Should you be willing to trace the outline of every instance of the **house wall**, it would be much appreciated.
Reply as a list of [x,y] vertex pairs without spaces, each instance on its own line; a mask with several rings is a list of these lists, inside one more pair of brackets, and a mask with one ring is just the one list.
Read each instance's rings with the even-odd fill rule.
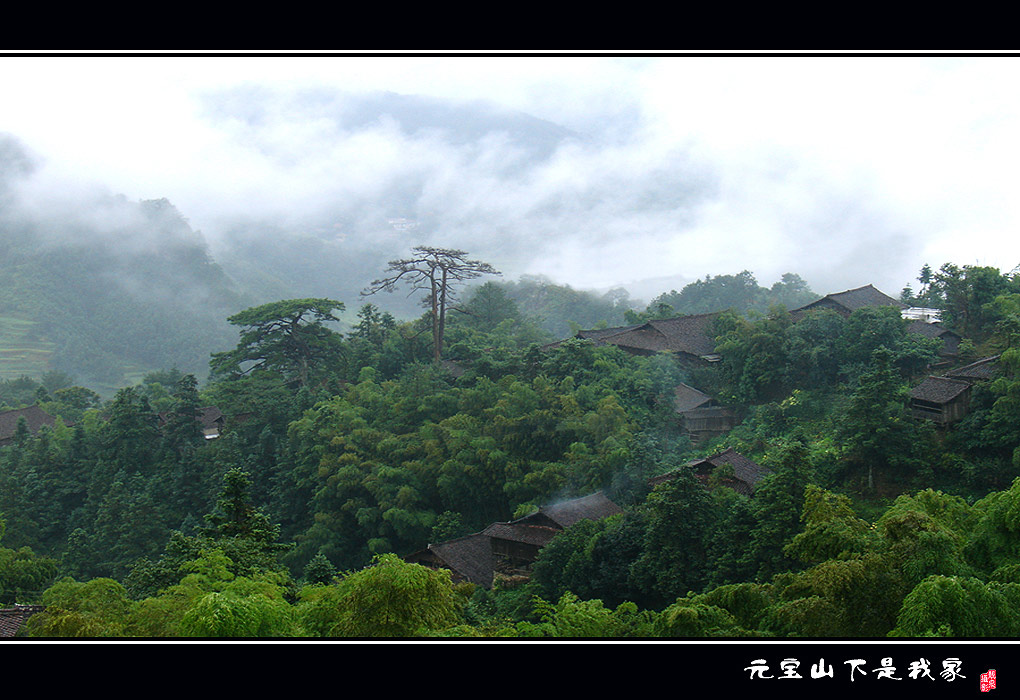
[[492,551],[494,555],[505,557],[515,561],[528,562],[533,562],[537,557],[540,547],[533,545],[494,538],[491,539]]
[[694,443],[699,444],[712,438],[726,433],[733,429],[736,423],[736,417],[733,409],[718,407],[711,407],[707,408],[693,409],[681,414],[683,422],[683,428]]
[[932,420],[940,425],[947,425],[961,419],[967,414],[969,407],[970,393],[969,389],[952,401],[940,404],[915,398],[911,400],[911,410],[913,418]]

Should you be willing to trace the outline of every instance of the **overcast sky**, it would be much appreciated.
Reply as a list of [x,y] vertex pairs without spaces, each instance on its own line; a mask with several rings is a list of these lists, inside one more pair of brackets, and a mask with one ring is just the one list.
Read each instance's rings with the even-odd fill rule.
[[[693,278],[751,270],[765,286],[787,271],[800,273],[820,294],[870,283],[896,296],[925,263],[989,264],[1008,272],[1020,263],[1020,91],[1020,58],[823,57],[277,57],[5,57],[0,58],[0,131],[13,135],[46,164],[37,180],[69,196],[96,186],[135,199],[168,198],[216,248],[231,217],[242,215],[286,219],[348,201],[370,202],[407,179],[422,183],[418,206],[440,217],[446,238],[428,242],[461,247],[511,274],[543,274],[578,287],[602,288],[657,277]],[[521,154],[497,139],[465,146],[402,133],[382,123],[369,130],[340,131],[319,112],[304,112],[286,96],[310,89],[351,93],[382,90],[461,101],[485,100],[559,125],[585,136],[537,163],[514,169]],[[222,108],[252,89],[269,101],[257,126]]]

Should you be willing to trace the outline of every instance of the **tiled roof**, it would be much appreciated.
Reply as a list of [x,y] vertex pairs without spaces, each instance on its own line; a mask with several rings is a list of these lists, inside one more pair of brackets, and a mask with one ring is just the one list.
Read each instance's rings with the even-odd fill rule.
[[959,335],[944,327],[938,322],[931,323],[920,320],[914,320],[907,324],[906,328],[907,332],[916,333],[929,338],[939,338],[949,335]]
[[835,304],[849,313],[865,307],[886,306],[893,306],[900,309],[910,308],[905,304],[883,293],[870,284],[866,286],[828,295],[795,310],[790,313],[798,313],[812,310],[819,307],[823,308]]
[[[600,345],[612,344],[625,349],[647,352],[679,352],[699,356],[711,355],[715,350],[715,342],[711,335],[711,325],[720,312],[683,316],[667,319],[653,320],[640,324],[613,328],[584,330],[578,332],[576,337],[591,340]],[[562,341],[543,346],[543,349],[550,349],[558,346]]]
[[15,637],[19,630],[31,615],[44,610],[44,606],[29,605],[21,606],[16,605],[12,608],[0,609],[0,638],[10,638]]
[[[215,406],[204,407],[199,409],[200,413],[196,418],[203,428],[213,428],[218,427],[218,423],[224,419],[222,412]],[[167,422],[174,413],[170,411],[165,411],[158,414],[158,421],[161,426]]]
[[731,448],[706,459],[716,467],[726,464],[732,465],[736,477],[752,486],[756,485],[760,479],[771,471],[771,470],[738,453]]
[[946,377],[967,381],[981,381],[991,379],[995,376],[997,362],[1000,356],[994,355],[945,373]]
[[493,523],[487,527],[479,534],[488,537],[543,547],[547,544],[559,533],[561,529],[545,526],[524,524],[516,522],[501,522]]
[[684,469],[693,469],[696,473],[705,474],[716,468],[729,464],[733,470],[735,480],[739,483],[731,484],[735,491],[747,494],[751,493],[759,481],[771,471],[730,448],[706,458],[692,460],[679,469],[672,471],[649,480],[649,484],[653,486],[668,480],[676,476]]
[[429,545],[428,549],[451,570],[461,575],[468,581],[488,588],[492,586],[493,570],[493,561],[490,538],[480,533],[478,533],[441,543]]
[[681,383],[675,387],[673,404],[676,412],[681,413],[700,407],[711,402],[712,398],[708,395],[696,389],[685,384]]
[[965,381],[940,377],[929,376],[910,392],[911,399],[940,404],[948,403],[962,394],[970,388],[971,384]]
[[594,340],[601,340],[606,337],[613,336],[640,328],[646,324],[636,324],[627,326],[601,329],[582,330],[577,333],[576,337]]
[[540,548],[546,546],[559,532],[582,519],[601,519],[623,511],[603,494],[599,492],[588,496],[544,507],[532,514],[511,522],[495,522],[478,533],[436,544],[431,544],[424,550],[420,550],[405,557],[407,561],[426,562],[433,566],[439,565],[456,573],[473,583],[491,588],[493,578],[494,560],[491,540],[496,539],[526,544]]
[[44,425],[53,427],[56,419],[37,406],[0,412],[0,442],[12,439],[15,435],[19,418],[24,417],[30,432],[34,434]]
[[561,528],[566,528],[583,519],[598,520],[623,512],[621,508],[607,497],[601,491],[587,496],[541,507],[538,512],[517,520],[515,523],[526,523],[537,520],[544,516]]

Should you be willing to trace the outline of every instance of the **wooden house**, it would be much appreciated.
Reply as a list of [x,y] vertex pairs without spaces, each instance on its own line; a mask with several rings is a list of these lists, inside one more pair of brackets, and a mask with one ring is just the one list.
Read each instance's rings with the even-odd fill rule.
[[13,607],[0,609],[0,639],[9,638],[14,638],[21,630],[29,618],[36,613],[44,611],[45,607],[41,605],[14,605]]
[[938,425],[945,426],[957,421],[966,415],[969,405],[972,386],[970,382],[946,377],[929,376],[910,392],[910,406],[913,417],[932,420]]
[[700,445],[712,438],[723,435],[732,430],[736,423],[736,412],[731,408],[719,405],[712,397],[688,385],[682,383],[675,387],[673,405],[682,422],[682,428],[694,445]]
[[837,293],[829,294],[815,301],[791,311],[791,315],[796,319],[811,311],[824,309],[828,309],[847,317],[860,308],[884,306],[892,306],[902,311],[908,309],[907,305],[885,294],[869,284],[865,286]]
[[8,445],[12,443],[16,434],[19,419],[24,418],[29,432],[34,436],[42,426],[53,427],[57,420],[37,406],[30,407],[0,412],[0,446]]
[[[712,332],[713,323],[720,314],[716,313],[692,315],[649,321],[641,324],[603,329],[581,330],[576,334],[576,338],[587,340],[599,345],[614,345],[634,355],[653,355],[660,352],[670,353],[682,360],[697,363],[714,362],[720,360],[715,351],[715,343]],[[547,344],[543,349],[553,349],[563,342]]]
[[549,526],[524,524],[517,521],[492,523],[479,534],[489,538],[494,569],[502,573],[517,573],[527,569],[537,557],[540,550],[548,544],[563,529]]
[[520,524],[552,527],[558,529],[564,529],[583,519],[598,520],[623,512],[621,508],[600,491],[584,497],[559,502],[555,504],[540,507],[537,511],[514,521]]
[[493,523],[479,533],[432,545],[404,557],[405,561],[430,567],[449,569],[454,581],[466,581],[491,589],[495,577],[525,579],[530,576],[530,568],[541,550],[560,532],[583,519],[601,519],[623,511],[601,492],[587,496],[541,507],[535,512],[513,521]]
[[451,579],[455,582],[465,581],[487,588],[492,588],[494,565],[492,545],[489,537],[481,533],[474,534],[437,544],[430,544],[427,548],[404,557],[405,562],[416,563],[435,569],[448,569],[451,573]]
[[693,460],[678,469],[666,473],[648,480],[652,487],[675,478],[686,471],[692,472],[695,477],[707,486],[711,484],[713,473],[717,476],[721,473],[726,474],[720,483],[744,495],[751,495],[761,479],[771,471],[730,448],[710,456]]
[[915,418],[932,420],[942,427],[947,426],[963,418],[969,410],[972,388],[976,384],[993,379],[996,375],[999,355],[993,355],[944,373],[944,376],[929,376],[910,392],[910,405],[912,414]]
[[942,357],[949,358],[958,356],[959,347],[962,340],[962,336],[946,328],[939,322],[928,322],[921,320],[913,320],[906,325],[907,332],[921,335],[925,337],[939,339],[942,343],[939,353]]

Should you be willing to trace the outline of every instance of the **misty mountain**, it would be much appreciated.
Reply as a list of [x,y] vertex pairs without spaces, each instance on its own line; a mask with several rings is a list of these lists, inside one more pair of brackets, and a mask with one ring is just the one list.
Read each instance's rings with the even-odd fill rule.
[[[283,173],[298,169],[324,173],[309,189],[330,188],[329,178],[335,178],[334,192],[309,202],[298,196],[283,213],[260,215],[254,206],[251,213],[223,220],[212,244],[215,256],[227,272],[261,300],[277,299],[287,291],[298,296],[325,296],[344,301],[350,314],[361,302],[359,295],[384,269],[388,260],[406,256],[414,245],[463,248],[498,265],[522,262],[532,255],[534,246],[520,235],[502,235],[487,208],[498,205],[501,183],[527,177],[566,144],[583,142],[584,136],[546,120],[479,101],[461,102],[385,92],[359,94],[312,90],[286,95],[254,86],[208,96],[205,107],[214,123],[232,130],[240,144],[258,151]],[[417,301],[397,293],[379,300],[399,316],[417,316],[421,311]],[[314,133],[307,142],[290,139],[282,150],[280,131]],[[396,142],[396,152],[384,147],[377,137]],[[472,202],[465,210],[457,200],[470,195]],[[459,196],[447,196],[444,187],[453,188]],[[365,140],[364,151],[350,151]],[[332,148],[338,153],[324,164]],[[485,193],[468,194],[481,187]]]
[[125,197],[105,194],[71,201],[27,195],[32,158],[9,137],[0,139],[0,181],[4,198],[0,210],[0,316],[0,375],[6,378],[58,369],[87,385],[106,390],[138,378],[148,370],[176,368],[201,375],[207,371],[209,352],[236,342],[236,334],[225,318],[245,306],[242,294],[211,257],[201,236],[168,200],[129,202]]

